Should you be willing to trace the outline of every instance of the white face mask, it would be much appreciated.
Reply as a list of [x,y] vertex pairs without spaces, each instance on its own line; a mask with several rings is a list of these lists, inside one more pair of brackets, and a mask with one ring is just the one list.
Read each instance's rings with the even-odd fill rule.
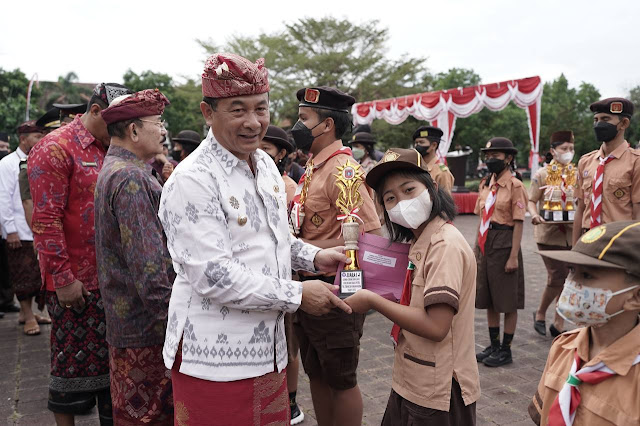
[[427,189],[424,189],[424,191],[414,198],[409,200],[404,200],[399,202],[391,209],[387,211],[390,221],[406,228],[411,229],[417,229],[421,225],[428,220],[431,214],[433,204],[431,200],[430,195]]
[[557,154],[556,152],[556,160],[562,164],[569,164],[572,160],[574,156],[574,151],[569,151],[571,152],[566,152],[562,154]]
[[640,286],[636,285],[621,290],[614,293],[610,290],[583,286],[571,279],[567,278],[564,285],[564,288],[558,300],[556,309],[559,315],[566,320],[578,326],[588,326],[601,325],[606,323],[613,317],[623,312],[622,310],[612,314],[606,314],[606,306],[612,297],[627,292]]
[[358,160],[362,159],[365,155],[365,150],[360,148],[352,148],[352,154],[354,158],[354,159]]

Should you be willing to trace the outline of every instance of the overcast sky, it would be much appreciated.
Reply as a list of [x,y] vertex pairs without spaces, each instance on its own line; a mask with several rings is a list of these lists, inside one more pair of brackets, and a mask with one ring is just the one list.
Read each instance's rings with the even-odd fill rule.
[[356,22],[377,19],[389,30],[388,55],[393,58],[406,54],[428,58],[426,64],[433,73],[455,67],[472,68],[481,76],[483,83],[540,75],[544,81],[552,80],[564,72],[573,87],[584,81],[594,84],[604,96],[625,96],[630,88],[640,84],[640,55],[637,48],[640,17],[640,1],[608,2],[589,0],[526,1],[522,0],[456,0],[424,1],[352,0],[274,1],[266,2],[244,1],[144,0],[79,1],[18,1],[3,1],[0,31],[0,68],[7,69],[19,68],[29,77],[36,72],[41,81],[56,80],[58,76],[74,70],[81,82],[121,81],[123,73],[129,68],[138,73],[146,70],[196,78],[201,74],[205,54],[194,39],[211,39],[222,45],[232,34],[252,35],[282,29],[283,22],[291,22],[303,17],[346,17]]

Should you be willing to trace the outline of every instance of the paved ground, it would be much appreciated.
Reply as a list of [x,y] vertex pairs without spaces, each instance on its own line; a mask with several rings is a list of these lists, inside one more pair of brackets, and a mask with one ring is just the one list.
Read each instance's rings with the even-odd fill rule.
[[[544,366],[551,339],[538,336],[532,329],[532,313],[536,307],[546,278],[546,272],[539,256],[534,253],[533,231],[530,223],[525,223],[523,250],[526,279],[526,307],[520,314],[513,346],[514,363],[506,367],[493,369],[480,365],[482,396],[477,405],[478,425],[531,425],[526,409],[534,392]],[[54,424],[53,417],[46,407],[49,364],[49,326],[42,327],[43,334],[36,337],[24,336],[17,324],[17,314],[11,314],[0,320],[0,419],[6,419],[8,425],[27,425],[34,426]],[[387,319],[376,313],[367,317],[362,344],[359,372],[359,381],[364,400],[364,425],[379,425],[389,396],[393,351],[389,336],[391,324]],[[308,380],[301,371],[298,398],[307,416],[304,425],[314,425],[313,410],[310,397]],[[471,244],[474,240],[478,219],[474,216],[460,216],[455,223]],[[479,311],[476,315],[476,345],[480,350],[489,344],[486,317]],[[77,424],[86,425],[98,424],[95,411],[89,415],[79,418]],[[551,310],[547,316],[551,321]]]

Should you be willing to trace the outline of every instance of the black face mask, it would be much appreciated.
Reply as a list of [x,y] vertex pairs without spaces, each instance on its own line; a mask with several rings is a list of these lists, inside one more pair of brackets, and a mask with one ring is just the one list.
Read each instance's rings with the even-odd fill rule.
[[496,174],[497,175],[501,173],[505,168],[506,167],[506,163],[502,160],[497,158],[491,158],[485,161],[485,162],[490,173]]
[[415,145],[415,150],[419,152],[422,157],[423,155],[423,157],[428,155],[428,151],[430,147],[419,145]]
[[317,136],[314,137],[311,131],[323,122],[318,123],[317,125],[310,129],[304,125],[301,121],[297,121],[291,129],[291,133],[293,137],[297,147],[304,152],[308,152],[312,146],[313,142]]
[[602,142],[609,142],[613,140],[617,136],[618,132],[617,125],[601,121],[594,125],[594,130],[597,141]]
[[174,160],[178,162],[181,161],[181,152],[183,151],[177,150],[179,151],[174,150],[173,152],[172,150],[171,156],[173,159]]

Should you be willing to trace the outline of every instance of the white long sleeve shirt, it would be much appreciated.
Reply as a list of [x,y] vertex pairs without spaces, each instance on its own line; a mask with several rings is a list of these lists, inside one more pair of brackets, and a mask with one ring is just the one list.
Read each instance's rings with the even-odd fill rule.
[[17,149],[0,160],[0,225],[2,229],[2,238],[6,239],[8,234],[17,232],[21,241],[33,241],[33,235],[27,223],[21,198],[18,181],[20,160],[28,156],[19,148]]
[[291,236],[287,222],[285,185],[272,159],[260,149],[251,155],[255,176],[246,161],[240,160],[220,145],[211,132],[195,151],[179,164],[163,188],[159,212],[177,277],[173,285],[163,354],[166,367],[171,369],[181,338],[183,342],[180,372],[198,378],[214,381],[231,381],[257,377],[274,371],[274,364],[279,372],[287,366],[287,350],[284,331],[283,312],[295,312],[301,303],[302,284],[291,280],[291,268],[314,271],[313,261],[319,249]]

